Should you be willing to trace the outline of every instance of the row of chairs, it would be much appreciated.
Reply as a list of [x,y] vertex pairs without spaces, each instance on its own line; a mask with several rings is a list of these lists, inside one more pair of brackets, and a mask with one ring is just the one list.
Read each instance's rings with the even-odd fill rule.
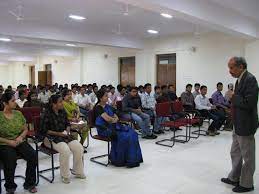
[[[204,118],[200,117],[198,112],[194,110],[192,111],[185,111],[181,101],[173,101],[175,102],[170,102],[158,103],[156,106],[156,116],[159,117],[168,118],[169,121],[166,121],[161,124],[162,127],[165,128],[177,129],[181,127],[185,127],[185,134],[183,135],[176,135],[176,130],[173,130],[173,137],[164,139],[161,140],[156,142],[156,144],[168,147],[172,147],[174,146],[176,142],[182,143],[186,143],[190,141],[190,139],[198,139],[201,134],[200,124],[201,122]],[[193,125],[197,125],[198,126],[198,130],[192,132],[191,130]],[[171,118],[175,116],[173,115],[182,115],[178,118],[173,119]],[[191,135],[195,133],[195,136]]]

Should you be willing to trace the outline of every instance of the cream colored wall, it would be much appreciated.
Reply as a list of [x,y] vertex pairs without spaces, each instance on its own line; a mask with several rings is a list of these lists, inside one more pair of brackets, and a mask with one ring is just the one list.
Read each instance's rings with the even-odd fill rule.
[[[99,85],[106,84],[110,84],[117,85],[119,81],[119,63],[118,61],[119,57],[124,57],[135,56],[137,51],[137,50],[133,49],[129,49],[110,47],[94,46],[90,46],[92,47],[85,48],[83,51],[83,57],[82,61],[83,65],[83,77],[84,83],[91,83],[95,82]],[[106,54],[107,58],[105,56]]]
[[[106,84],[110,84],[117,85],[119,81],[119,70],[118,57],[136,56],[136,84],[139,85],[148,82],[154,85],[156,82],[156,54],[177,53],[177,91],[178,95],[184,90],[187,83],[192,83],[199,82],[208,86],[210,95],[215,89],[216,83],[220,81],[226,85],[230,82],[235,82],[228,72],[227,65],[228,59],[233,56],[246,56],[253,72],[259,73],[257,64],[258,58],[257,52],[258,48],[258,42],[248,44],[242,39],[220,33],[209,33],[198,38],[190,35],[175,36],[163,38],[158,38],[146,40],[145,49],[141,50],[119,48],[100,46],[89,46],[69,57],[51,56],[44,56],[38,57],[36,61],[23,66],[23,62],[18,62],[8,65],[8,68],[4,67],[0,67],[0,72],[5,76],[4,81],[1,77],[1,83],[9,83],[16,86],[21,83],[29,83],[29,69],[28,65],[36,64],[36,73],[35,77],[37,82],[38,70],[44,70],[44,64],[52,64],[53,78],[53,83],[57,82],[62,84],[67,83],[90,83],[95,82],[99,85]],[[192,46],[197,48],[196,52],[189,51]]]
[[[156,84],[156,55],[161,54],[176,53],[177,62],[176,77],[177,91],[178,95],[185,90],[186,83],[191,83],[193,84],[197,82],[207,85],[209,95],[215,90],[216,84],[219,81],[224,83],[224,85],[234,81],[228,73],[227,64],[230,57],[235,56],[244,56],[245,41],[244,40],[220,33],[212,33],[201,36],[200,38],[188,35],[182,36],[177,36],[158,39],[148,40],[147,39],[145,49],[137,54],[136,62],[137,66],[137,71],[136,78],[137,84],[143,84],[147,82],[154,84]],[[196,52],[192,52],[189,48],[194,47],[196,48]]]

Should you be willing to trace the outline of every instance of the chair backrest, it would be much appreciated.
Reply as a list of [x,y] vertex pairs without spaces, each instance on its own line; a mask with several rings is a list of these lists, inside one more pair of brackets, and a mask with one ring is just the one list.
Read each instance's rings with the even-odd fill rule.
[[88,125],[90,128],[94,128],[95,126],[95,117],[94,108],[92,111],[91,109],[88,113],[87,122],[88,120]]
[[40,118],[42,117],[38,116],[34,116],[33,118],[34,130],[36,135],[39,131],[40,129]]
[[41,112],[41,108],[39,107],[25,107],[23,108],[22,108],[18,111],[21,111],[25,118],[27,123],[33,123],[33,118],[39,116],[40,116]]
[[170,102],[162,102],[164,103],[160,103],[156,104],[156,115],[159,117],[167,117],[171,115],[171,111]]
[[184,109],[183,105],[181,101],[173,101],[175,102],[171,102],[171,109],[173,113],[179,113],[184,111]]
[[117,101],[116,103],[117,109],[118,111],[122,111],[122,101]]

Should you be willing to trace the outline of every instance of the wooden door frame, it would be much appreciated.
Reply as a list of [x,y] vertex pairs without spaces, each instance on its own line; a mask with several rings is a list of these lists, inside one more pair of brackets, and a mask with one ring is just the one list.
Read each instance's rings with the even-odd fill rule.
[[119,57],[118,60],[118,67],[119,65],[118,69],[120,70],[118,72],[119,76],[118,74],[119,78],[119,82],[121,85],[121,64],[122,66],[121,60],[127,58],[134,58],[134,59],[135,73],[134,71],[135,75],[135,80],[134,81],[136,85],[136,56],[130,56],[128,57]]
[[[36,76],[35,65],[31,65],[33,66],[29,66],[29,74],[30,80],[30,84],[35,85],[36,80]],[[33,82],[32,75],[33,77],[32,72],[32,68],[34,68],[34,84]]]
[[[175,53],[167,53],[165,54],[156,54],[156,83],[158,86],[158,70],[159,60],[159,56],[162,56],[175,55],[176,61],[176,65],[175,63],[176,67],[176,72],[177,70],[177,54]],[[176,80],[175,83],[175,87],[176,89],[177,80],[178,79],[174,79]]]

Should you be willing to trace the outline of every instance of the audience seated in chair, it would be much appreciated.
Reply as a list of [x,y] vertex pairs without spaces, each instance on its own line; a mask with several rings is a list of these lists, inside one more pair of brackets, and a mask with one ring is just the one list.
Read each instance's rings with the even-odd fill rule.
[[224,98],[230,103],[231,103],[231,97],[233,96],[234,90],[234,86],[231,82],[229,85],[228,83],[228,89],[225,94]]
[[223,84],[220,82],[218,83],[217,84],[217,90],[212,94],[212,98],[213,106],[214,104],[217,108],[225,113],[226,116],[227,114],[226,124],[225,122],[224,130],[229,131],[231,131],[233,127],[231,116],[230,102],[224,98],[224,97],[222,93],[223,88]]
[[138,139],[138,134],[130,127],[122,124],[118,122],[119,120],[117,115],[112,111],[114,110],[111,106],[107,104],[108,100],[108,93],[104,90],[99,90],[97,93],[98,101],[94,109],[95,115],[95,119],[96,117],[95,123],[99,136],[108,137],[110,138],[112,143],[111,150],[109,158],[110,158],[112,164],[116,166],[126,166],[131,168],[134,167],[138,167],[143,161],[141,150]]
[[117,89],[118,91],[116,95],[115,102],[116,104],[118,101],[122,101],[126,94],[126,88],[122,86],[119,87],[118,85]]
[[26,102],[27,102],[26,96],[25,95],[25,91],[21,90],[19,92],[19,97],[16,101],[16,103],[19,108],[23,108],[23,107],[25,103]]
[[56,94],[56,92],[53,86],[50,86],[49,89],[49,95],[50,97],[55,94]]
[[17,187],[14,181],[15,175],[15,170],[17,163],[16,163],[18,156],[27,161],[26,176],[25,182],[23,186],[25,190],[27,190],[31,193],[37,193],[36,184],[36,174],[37,158],[35,150],[26,142],[26,136],[28,131],[25,119],[21,112],[14,110],[16,107],[15,98],[12,93],[6,93],[2,95],[2,100],[4,104],[4,110],[0,114],[0,159],[3,164],[4,169],[5,183],[5,187],[8,194],[14,193]]
[[152,130],[150,127],[150,116],[142,111],[141,99],[140,98],[138,94],[138,88],[136,87],[132,87],[128,90],[130,91],[128,95],[125,96],[122,102],[122,107],[123,111],[129,113],[131,117],[137,124],[141,129],[142,131],[142,137],[146,139],[153,139],[157,138],[157,136],[153,134]]
[[[41,117],[40,128],[40,133],[43,137],[47,135],[53,140],[52,144],[54,149],[61,154],[59,159],[60,163],[60,172],[63,183],[68,184],[70,183],[70,166],[69,162],[71,153],[72,151],[73,157],[73,167],[71,173],[77,178],[81,179],[85,179],[83,160],[83,154],[84,150],[82,145],[70,135],[70,124],[67,115],[66,111],[64,110],[62,97],[58,95],[53,95],[50,99],[50,103],[49,108],[45,110],[45,111]],[[49,142],[48,138],[44,138],[44,145],[49,148],[51,148],[50,142]]]
[[49,103],[49,99],[50,97],[48,92],[47,92],[45,87],[41,87],[40,89],[40,93],[38,95],[38,99],[40,100],[44,107],[47,107],[48,101]]
[[1,84],[0,87],[0,101],[2,97],[2,96],[4,92],[3,86]]
[[218,132],[223,124],[225,120],[225,115],[221,111],[217,110],[216,106],[212,105],[209,100],[206,96],[207,92],[207,87],[205,86],[201,86],[200,90],[201,92],[195,99],[195,101],[196,109],[200,112],[202,117],[208,118],[213,120],[213,121],[210,125],[207,132],[207,135],[212,136],[219,135],[220,133]]
[[187,111],[194,110],[195,108],[194,97],[192,93],[191,94],[192,89],[192,85],[191,84],[187,84],[186,87],[186,91],[181,94],[181,101],[186,112]]
[[161,94],[162,95],[158,96],[157,101],[157,103],[169,102],[170,100],[170,98],[168,94],[168,87],[165,85],[164,84],[161,88]]
[[92,106],[96,106],[94,105],[96,104],[98,100],[96,94],[98,90],[98,86],[93,86],[93,92],[88,96],[90,97]]
[[[86,121],[88,114],[89,110],[93,109],[92,108],[91,100],[89,96],[87,95],[84,87],[80,87],[80,92],[77,96],[75,102],[79,107],[79,110],[82,115],[84,115]],[[72,99],[72,96],[71,97]]]
[[31,91],[31,93],[30,91],[27,97],[27,101],[24,103],[23,107],[41,107],[41,103],[38,99],[38,96],[36,92]]
[[93,85],[92,84],[88,84],[87,87],[86,94],[89,95],[93,92]]
[[171,85],[168,86],[168,96],[171,102],[172,100],[173,102],[177,100],[178,98],[175,91],[175,86],[171,84]]
[[117,109],[116,113],[120,119],[125,120],[131,122],[131,117],[129,113],[123,111],[122,106],[122,101],[126,95],[126,88],[122,86],[116,88],[118,88],[118,93],[116,95],[116,100],[115,98],[116,104],[116,111]]
[[144,88],[141,84],[138,88],[138,94],[140,97],[141,98],[144,93]]
[[161,87],[159,86],[155,86],[154,89],[154,95],[156,101],[162,94],[161,89]]
[[[67,114],[68,120],[70,122],[71,126],[71,128],[79,130],[81,132],[82,136],[80,143],[83,145],[89,134],[89,129],[86,123],[81,120],[80,117],[80,111],[78,105],[73,102],[72,99],[72,94],[71,90],[69,90],[65,89],[64,91],[63,89],[62,96],[64,101],[63,102],[64,108]],[[74,135],[74,139],[78,139],[78,133],[71,133]]]
[[73,102],[77,103],[76,102],[77,100],[78,90],[77,92],[78,87],[74,85],[71,86],[72,94],[72,98]]
[[114,87],[110,87],[110,92],[108,94],[108,104],[113,107],[117,106],[116,105],[116,97],[115,88]]
[[194,88],[196,90],[192,93],[194,97],[194,100],[200,93],[200,84],[199,83],[195,83]]
[[141,100],[142,102],[143,112],[149,115],[152,120],[153,118],[154,122],[154,126],[153,131],[155,134],[159,134],[164,133],[160,124],[164,121],[164,118],[160,117],[158,118],[157,119],[155,110],[156,104],[156,100],[154,96],[154,95],[151,94],[152,90],[152,88],[151,84],[147,83],[149,84],[145,84],[144,89],[145,92],[144,93],[142,96]]

